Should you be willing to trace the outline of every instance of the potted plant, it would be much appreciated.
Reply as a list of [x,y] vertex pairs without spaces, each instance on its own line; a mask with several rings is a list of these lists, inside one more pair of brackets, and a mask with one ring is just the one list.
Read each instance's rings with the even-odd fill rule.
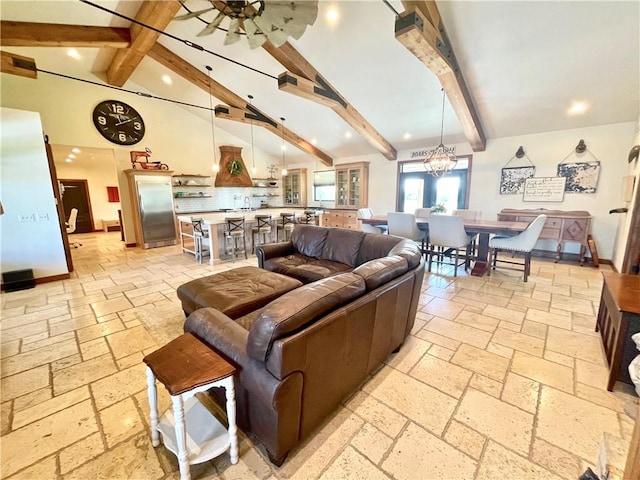
[[439,203],[434,206],[430,208],[431,215],[432,214],[446,214],[446,207],[444,203]]

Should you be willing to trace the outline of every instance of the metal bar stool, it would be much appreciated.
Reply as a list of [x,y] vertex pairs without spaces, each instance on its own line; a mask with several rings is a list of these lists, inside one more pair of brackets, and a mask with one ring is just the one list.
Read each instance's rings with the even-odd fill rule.
[[[252,243],[253,245],[252,252],[255,252],[255,247],[268,243],[267,238],[271,236],[272,229],[271,220],[271,215],[256,215],[255,218],[257,222],[256,226],[252,227],[251,231],[252,233]],[[262,235],[262,241],[260,240]]]
[[283,241],[288,241],[293,230],[295,226],[295,213],[281,213],[280,215],[281,219],[277,226],[277,239],[279,240],[280,237],[279,232],[282,231],[284,237]]
[[193,235],[194,243],[195,256],[198,263],[202,263],[205,250],[211,255],[208,248],[208,243],[209,231],[203,228],[203,220],[200,218],[192,218]]
[[[246,247],[245,226],[244,217],[225,217],[226,224],[225,237],[225,249],[227,253],[231,253],[234,262],[235,262],[238,251],[243,251],[246,260],[247,257]],[[240,238],[242,241],[242,246],[239,245]]]

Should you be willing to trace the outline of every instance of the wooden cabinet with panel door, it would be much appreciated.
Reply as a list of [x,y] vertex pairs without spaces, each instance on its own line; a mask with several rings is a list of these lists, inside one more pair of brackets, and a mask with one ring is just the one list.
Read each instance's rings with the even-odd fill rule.
[[288,206],[306,206],[307,200],[306,186],[307,180],[307,168],[301,169],[293,169],[289,170],[287,175],[282,178],[283,192],[283,205]]
[[369,162],[360,162],[356,163],[335,165],[336,181],[336,207],[355,208],[359,208],[368,207],[368,170]]

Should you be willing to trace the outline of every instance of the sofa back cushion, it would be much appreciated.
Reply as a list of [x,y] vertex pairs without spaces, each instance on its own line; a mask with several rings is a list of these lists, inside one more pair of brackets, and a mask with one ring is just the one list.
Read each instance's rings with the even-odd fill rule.
[[396,255],[400,256],[406,259],[408,263],[409,269],[413,269],[418,266],[422,258],[422,254],[418,246],[415,241],[404,239],[391,249],[388,254],[389,256]]
[[373,234],[367,234],[362,240],[356,262],[356,265],[361,265],[373,259],[384,257],[399,243],[403,240],[402,239],[391,235]]
[[327,235],[321,258],[327,260],[334,261],[348,265],[352,267],[356,265],[356,262],[361,243],[365,235],[363,232],[341,228],[327,228]]
[[294,290],[273,301],[265,307],[253,323],[247,339],[247,352],[251,357],[264,362],[268,358],[273,342],[278,339],[296,332],[328,313],[363,295],[366,290],[365,281],[361,276],[350,273],[345,273],[317,281]]
[[309,257],[320,258],[324,248],[328,232],[328,228],[319,227],[311,225],[305,225],[297,224],[291,236],[291,241],[297,253],[298,252]]
[[353,273],[360,276],[364,279],[368,291],[373,290],[408,271],[408,263],[406,259],[399,256],[395,255],[371,260],[353,270]]

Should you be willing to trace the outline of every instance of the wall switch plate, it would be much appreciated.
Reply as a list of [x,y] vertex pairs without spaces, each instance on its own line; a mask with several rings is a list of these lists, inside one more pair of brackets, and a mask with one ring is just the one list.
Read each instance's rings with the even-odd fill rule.
[[27,214],[29,215],[18,215],[18,221],[22,223],[25,222],[34,222],[35,220],[35,215],[31,214]]
[[49,216],[48,213],[44,213],[42,214],[38,214],[38,221],[47,221],[49,220]]

